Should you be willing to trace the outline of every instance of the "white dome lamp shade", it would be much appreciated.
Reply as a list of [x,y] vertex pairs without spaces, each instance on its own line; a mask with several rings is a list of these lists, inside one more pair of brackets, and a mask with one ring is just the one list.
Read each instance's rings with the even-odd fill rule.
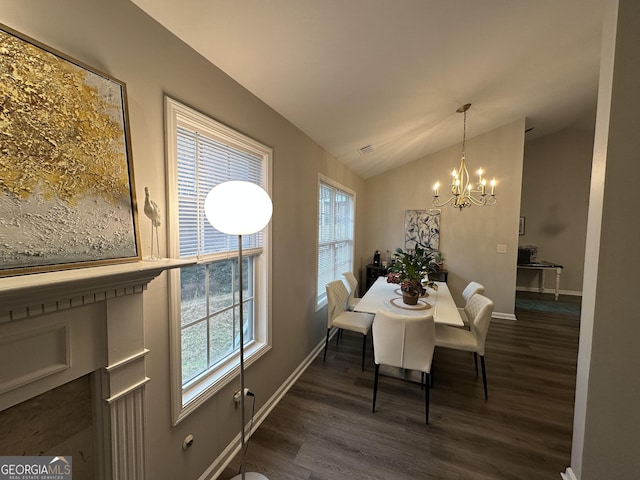
[[264,228],[268,223],[272,214],[272,202],[266,191],[256,184],[243,181],[229,181],[218,185],[211,190],[205,200],[205,215],[212,226],[223,233],[233,235],[244,235],[256,233]]
[[[244,181],[228,181],[218,185],[209,192],[205,200],[205,214],[208,220],[214,228],[225,234],[238,236],[238,244],[239,286],[238,290],[239,300],[239,324],[244,325],[243,317],[242,252],[242,235],[249,235],[260,231],[269,223],[273,209],[272,202],[266,191],[256,184]],[[231,480],[269,480],[264,475],[254,472],[245,472],[245,454],[246,450],[245,433],[245,404],[246,398],[244,394],[241,403],[241,460],[240,473]],[[244,328],[239,328],[240,342],[240,392],[245,392],[244,367]]]

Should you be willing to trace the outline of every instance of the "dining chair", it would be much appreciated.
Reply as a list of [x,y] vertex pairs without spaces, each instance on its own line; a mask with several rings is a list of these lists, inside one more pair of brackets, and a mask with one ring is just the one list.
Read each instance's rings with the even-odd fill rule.
[[349,310],[353,310],[360,300],[360,299],[355,296],[358,284],[358,280],[352,272],[348,271],[342,274],[342,275],[346,281],[348,288],[349,295],[347,305]]
[[478,375],[477,358],[480,354],[485,400],[488,399],[485,359],[485,344],[494,304],[490,299],[480,294],[474,294],[463,309],[470,320],[470,330],[467,330],[443,324],[436,324],[435,329],[435,345],[438,347],[473,352],[476,371]]
[[[481,284],[472,280],[464,289],[462,292],[462,295],[466,305],[475,293],[484,294],[486,288]],[[465,328],[470,329],[470,321],[466,314],[464,307],[458,307],[459,312]]]
[[435,345],[435,329],[432,313],[419,316],[406,316],[379,309],[374,319],[372,329],[374,352],[375,372],[373,394],[373,404],[372,411],[375,411],[380,365],[384,365],[421,372],[422,384],[426,375],[425,402],[425,416],[426,424],[429,424],[429,391],[430,375]]
[[[359,312],[347,311],[347,303],[349,294],[342,280],[336,280],[326,284],[326,289],[328,304],[328,316],[327,333],[323,358],[325,362],[331,329],[334,327],[359,333],[363,335],[362,358],[362,371],[364,368],[367,336],[371,328],[373,318],[373,314]],[[338,342],[339,336],[336,341]]]

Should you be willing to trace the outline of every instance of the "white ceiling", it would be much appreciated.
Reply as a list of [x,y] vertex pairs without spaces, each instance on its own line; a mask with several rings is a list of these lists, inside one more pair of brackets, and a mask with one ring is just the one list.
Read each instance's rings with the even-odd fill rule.
[[[534,127],[526,139],[542,136],[567,127],[593,128],[598,80],[603,0],[131,0],[151,16],[265,102],[365,179],[460,142],[462,137],[462,116],[454,112],[462,103],[473,103],[467,114],[467,137],[470,138],[524,117],[528,128]],[[370,144],[374,151],[363,156],[357,149]]]

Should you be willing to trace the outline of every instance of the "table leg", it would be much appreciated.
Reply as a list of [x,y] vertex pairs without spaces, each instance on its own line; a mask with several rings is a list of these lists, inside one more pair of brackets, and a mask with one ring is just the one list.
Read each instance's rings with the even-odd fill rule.
[[556,274],[555,293],[555,300],[557,301],[559,297],[559,291],[560,277],[562,270],[561,268],[556,268]]
[[538,270],[539,274],[538,277],[539,289],[539,293],[543,293],[544,291],[544,287],[545,271],[544,269],[540,269]]

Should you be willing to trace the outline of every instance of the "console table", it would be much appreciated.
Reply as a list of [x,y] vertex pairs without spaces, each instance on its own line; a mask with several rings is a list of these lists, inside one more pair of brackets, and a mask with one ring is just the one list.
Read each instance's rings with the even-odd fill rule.
[[555,270],[556,277],[555,286],[555,300],[557,301],[559,297],[559,291],[560,277],[564,266],[545,261],[541,261],[541,262],[525,264],[518,264],[517,269],[533,270],[537,272],[538,278],[539,292],[543,293],[545,273],[548,270]]

